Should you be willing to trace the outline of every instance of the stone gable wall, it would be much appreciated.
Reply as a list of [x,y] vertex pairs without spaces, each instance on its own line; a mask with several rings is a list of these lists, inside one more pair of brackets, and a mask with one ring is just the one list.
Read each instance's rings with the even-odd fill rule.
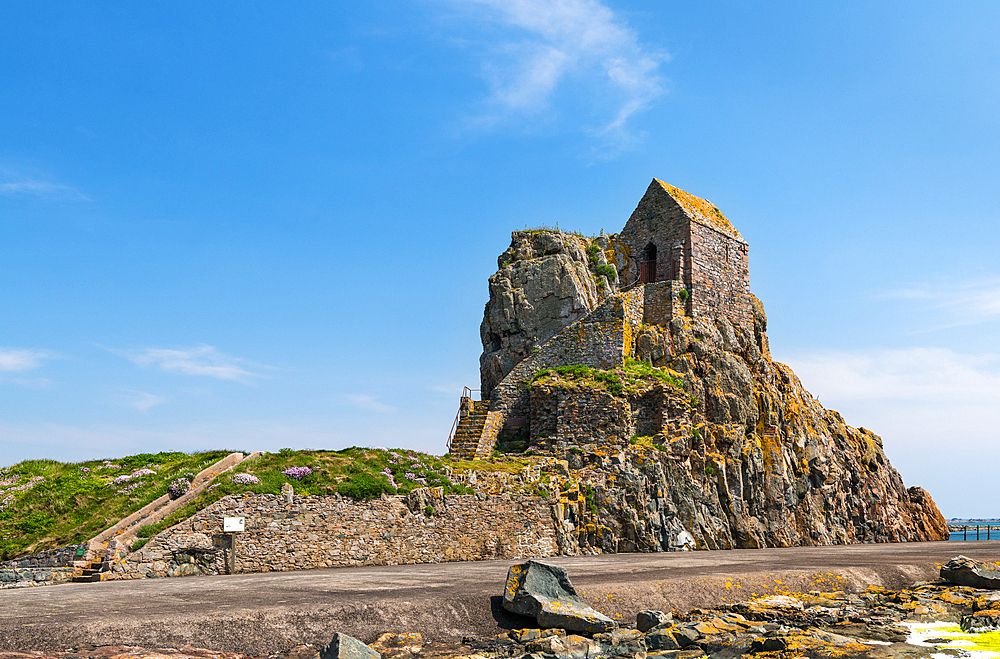
[[694,256],[691,271],[691,301],[693,316],[698,317],[726,316],[732,323],[745,327],[753,327],[749,280],[748,246],[717,231],[697,224],[692,224],[692,252]]
[[554,519],[550,498],[512,494],[443,495],[440,488],[416,491],[408,497],[394,496],[363,503],[337,496],[294,496],[289,504],[281,495],[229,495],[187,520],[159,534],[141,549],[131,554],[114,568],[115,578],[122,579],[207,573],[226,573],[230,536],[222,532],[223,517],[245,517],[246,531],[237,535],[235,572],[262,572],[327,567],[404,564],[503,558],[543,557],[559,554],[560,521]]
[[[678,278],[685,281],[689,278],[687,265],[690,261],[690,220],[681,206],[654,180],[617,237],[617,242],[628,247],[621,251],[621,258],[615,261],[620,274],[622,286],[626,286],[638,282],[639,264],[644,249],[650,241],[657,246],[657,262],[656,281],[665,281],[671,274],[670,262],[673,257],[682,261]],[[680,249],[674,249],[679,243]]]

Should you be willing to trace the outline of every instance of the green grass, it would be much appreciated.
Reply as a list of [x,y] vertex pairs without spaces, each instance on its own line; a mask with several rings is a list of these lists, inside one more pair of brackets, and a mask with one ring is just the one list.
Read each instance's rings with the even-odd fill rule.
[[560,366],[535,372],[529,384],[561,384],[602,389],[616,396],[638,393],[657,381],[668,384],[678,390],[683,391],[684,385],[683,381],[667,369],[654,367],[642,362],[627,358],[624,368],[609,370],[595,369],[582,364]]
[[[108,461],[91,461],[74,464],[45,460],[26,461],[0,470],[0,501],[4,507],[0,514],[0,559],[4,560],[55,547],[86,541],[166,492],[169,484],[178,477],[191,476],[230,453],[223,450],[190,455],[182,453],[145,454]],[[160,522],[144,527],[137,534],[145,539],[184,520],[226,495],[246,492],[280,494],[283,484],[291,483],[297,495],[330,495],[335,493],[363,500],[386,494],[406,494],[419,487],[442,487],[447,494],[472,494],[473,489],[447,480],[445,467],[468,468],[466,464],[414,451],[361,448],[354,447],[338,451],[294,451],[286,449],[240,463],[234,470],[220,475],[208,489]],[[518,471],[527,463],[475,463],[476,470]],[[299,481],[281,472],[294,467],[310,467],[311,473]],[[133,473],[140,468],[155,471],[115,486],[114,478]],[[252,474],[259,482],[246,484],[232,480],[238,474]],[[132,492],[122,488],[137,484]]]
[[[52,460],[28,460],[0,470],[0,560],[87,540],[165,493],[171,481],[186,476],[191,476],[227,455],[228,451],[212,451],[190,455],[176,452],[134,455],[112,461],[95,460],[78,463],[63,463]],[[115,479],[133,474],[142,468],[155,472],[115,483]]]

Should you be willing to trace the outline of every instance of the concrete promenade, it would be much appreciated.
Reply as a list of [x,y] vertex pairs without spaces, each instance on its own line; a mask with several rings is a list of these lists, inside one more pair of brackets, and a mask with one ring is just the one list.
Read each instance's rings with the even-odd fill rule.
[[[63,650],[83,643],[153,647],[193,646],[250,654],[279,652],[301,643],[325,644],[336,630],[370,641],[383,632],[418,631],[430,640],[451,641],[467,634],[487,636],[524,623],[503,612],[498,603],[510,561],[476,562],[309,570],[293,572],[125,581],[0,590],[0,650]],[[565,567],[582,597],[607,614],[630,623],[638,610],[704,607],[770,592],[821,590],[861,590],[872,584],[898,588],[916,581],[936,579],[939,564],[959,554],[982,560],[1000,560],[1000,541],[864,545],[544,558]]]

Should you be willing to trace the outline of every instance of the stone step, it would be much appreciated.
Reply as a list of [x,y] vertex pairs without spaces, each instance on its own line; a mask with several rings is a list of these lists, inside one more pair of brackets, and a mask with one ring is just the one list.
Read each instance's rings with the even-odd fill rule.
[[78,583],[85,583],[100,582],[102,579],[102,575],[99,573],[94,573],[94,574],[78,576],[73,578],[71,582]]

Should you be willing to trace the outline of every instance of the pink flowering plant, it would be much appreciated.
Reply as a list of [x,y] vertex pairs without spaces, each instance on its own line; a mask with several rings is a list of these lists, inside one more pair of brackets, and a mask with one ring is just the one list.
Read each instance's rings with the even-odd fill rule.
[[187,493],[191,486],[191,482],[185,478],[181,477],[171,482],[168,487],[168,492],[171,498],[175,499],[180,497]]
[[284,475],[292,479],[300,481],[312,474],[312,469],[307,466],[301,466],[299,467],[292,467],[282,471]]

